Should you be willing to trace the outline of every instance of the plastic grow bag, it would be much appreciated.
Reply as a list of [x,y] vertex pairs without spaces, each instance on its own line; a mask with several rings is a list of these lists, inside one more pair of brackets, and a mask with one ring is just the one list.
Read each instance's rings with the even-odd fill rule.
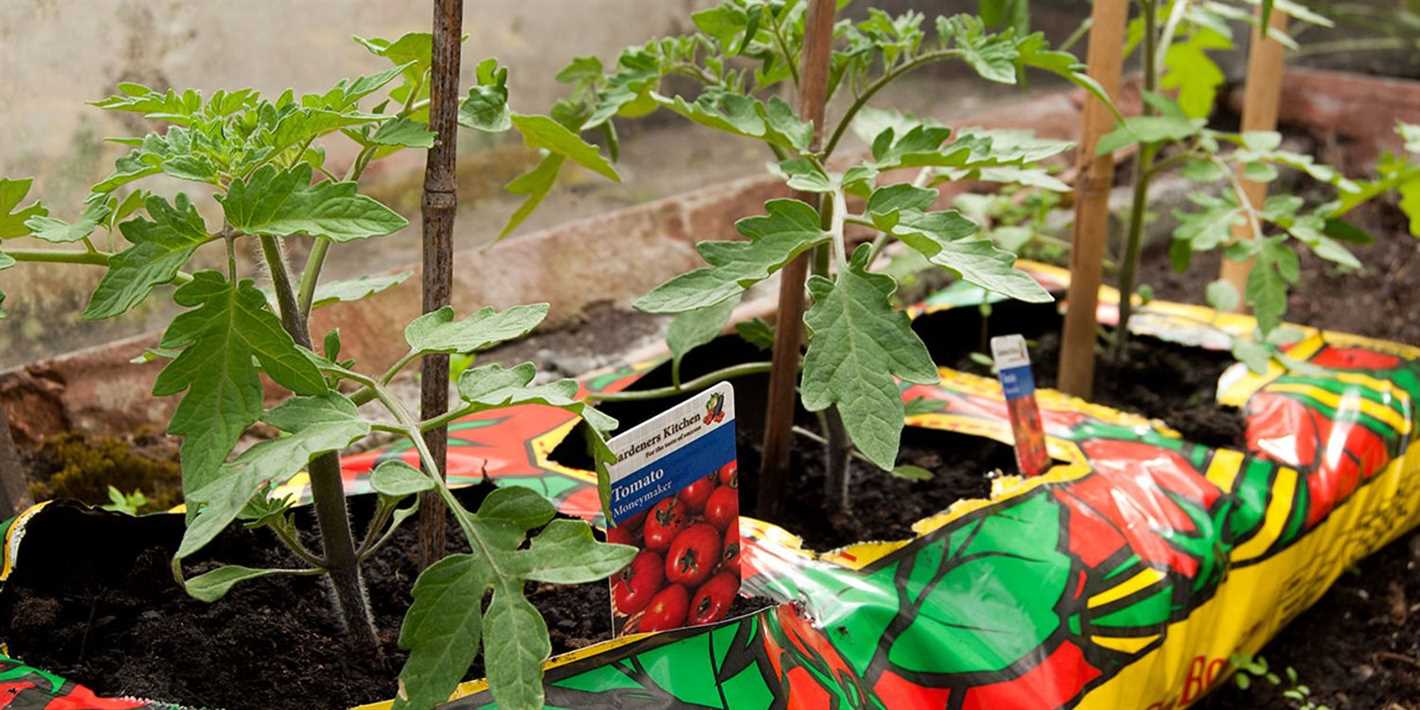
[[[746,589],[784,602],[754,615],[706,627],[619,639],[560,656],[549,663],[546,679],[548,705],[579,708],[726,707],[1178,708],[1195,701],[1228,674],[1231,654],[1257,651],[1285,623],[1317,600],[1344,568],[1420,522],[1420,456],[1413,447],[1414,399],[1420,395],[1420,349],[1299,327],[1287,354],[1297,365],[1258,376],[1236,366],[1220,382],[1219,401],[1246,407],[1248,452],[1209,448],[1182,440],[1165,425],[1043,390],[1039,399],[1051,456],[1061,462],[1040,478],[998,480],[990,500],[965,501],[916,524],[913,540],[864,543],[820,554],[803,549],[790,532],[758,521],[743,520]],[[501,485],[527,485],[551,497],[567,514],[597,516],[593,476],[551,463],[546,456],[575,424],[564,413],[539,407],[522,407],[462,421],[451,431],[450,474],[455,483],[475,483],[485,474]],[[939,385],[904,387],[903,396],[933,405],[907,423],[1009,441],[1009,422],[997,383],[944,369]],[[1251,318],[1155,301],[1135,317],[1133,330],[1194,346],[1222,348],[1225,334],[1251,332]],[[346,459],[347,490],[359,493],[377,459],[412,455],[398,448]],[[658,363],[647,361],[585,379],[589,390],[622,389]],[[981,301],[980,295],[958,287],[933,297],[910,314]],[[492,703],[481,682],[463,684],[448,708],[478,708]],[[4,574],[21,551],[22,519],[6,532]],[[1053,287],[1064,283],[1064,272],[1039,266],[1037,274]],[[1117,299],[1106,293],[1099,314],[1108,321]],[[288,491],[303,496],[305,483],[297,478]]]

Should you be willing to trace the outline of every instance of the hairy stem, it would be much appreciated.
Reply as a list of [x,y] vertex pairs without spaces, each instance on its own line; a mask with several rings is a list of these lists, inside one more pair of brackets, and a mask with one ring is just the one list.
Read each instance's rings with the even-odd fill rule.
[[867,104],[876,93],[901,76],[917,68],[933,62],[960,57],[960,50],[950,49],[927,52],[889,71],[867,86],[850,106],[836,127],[820,154],[826,159],[831,156],[859,111]]
[[[590,402],[615,402],[659,399],[699,391],[722,381],[739,377],[769,372],[772,366],[771,362],[754,362],[727,367],[686,382],[680,385],[643,390],[604,393],[594,392],[587,395],[586,399]],[[439,421],[465,415],[456,411],[432,421]]]
[[[335,593],[337,611],[353,647],[377,658],[381,653],[366,595],[345,498],[338,452],[327,452],[312,459],[308,467],[311,489],[326,565]],[[275,237],[263,236],[259,239],[270,271],[283,326],[297,344],[309,349],[312,345],[306,318],[301,315],[280,244]]]
[[301,317],[308,319],[313,306],[314,295],[325,259],[332,244],[332,240],[324,236],[318,236],[315,240],[300,277],[297,303]]

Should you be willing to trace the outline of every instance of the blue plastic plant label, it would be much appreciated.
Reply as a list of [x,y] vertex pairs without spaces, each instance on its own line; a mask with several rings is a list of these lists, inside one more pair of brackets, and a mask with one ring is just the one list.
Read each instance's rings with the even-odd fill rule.
[[612,439],[609,444],[619,461],[610,467],[610,514],[608,541],[639,547],[640,551],[628,566],[611,578],[613,626],[615,634],[658,631],[719,621],[727,616],[740,588],[738,498],[733,387],[723,382]]
[[1022,335],[993,336],[991,343],[992,355],[1006,402],[1012,430],[1016,458],[1019,470],[1025,476],[1040,475],[1050,466],[1041,418],[1035,396],[1035,387],[1027,344]]

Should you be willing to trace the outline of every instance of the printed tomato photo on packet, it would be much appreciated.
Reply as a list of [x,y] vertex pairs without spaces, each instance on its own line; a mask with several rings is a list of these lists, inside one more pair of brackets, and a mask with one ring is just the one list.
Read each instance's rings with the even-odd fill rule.
[[657,631],[716,622],[727,617],[740,590],[739,499],[732,386],[724,382],[631,429],[608,442],[618,461],[610,466],[608,541],[639,548],[632,562],[610,578],[613,625],[615,635]]

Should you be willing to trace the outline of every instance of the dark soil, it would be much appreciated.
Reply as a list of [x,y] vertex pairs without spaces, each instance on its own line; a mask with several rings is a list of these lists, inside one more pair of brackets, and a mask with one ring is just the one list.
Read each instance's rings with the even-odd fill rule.
[[[18,659],[88,685],[101,694],[134,696],[206,707],[280,709],[344,708],[393,697],[404,654],[396,645],[399,626],[410,601],[417,570],[408,551],[415,548],[414,525],[407,525],[365,565],[365,578],[385,657],[381,663],[347,651],[323,581],[301,577],[266,578],[238,585],[220,603],[208,604],[189,598],[173,581],[168,564],[182,533],[182,518],[168,515],[136,518],[89,512],[65,503],[35,520],[26,535],[22,561],[0,595],[0,635]],[[529,584],[528,595],[547,620],[554,654],[583,647],[611,637],[609,589],[605,582],[571,586]],[[266,532],[232,528],[221,534],[185,572],[194,576],[221,562],[257,566],[295,566],[297,561]],[[480,487],[457,492],[466,505],[475,506],[487,491]],[[357,520],[369,515],[369,498],[357,498],[351,503]],[[768,600],[740,600],[735,613],[763,608]],[[448,553],[468,551],[460,536],[449,536]],[[481,659],[469,670],[468,679],[483,676]]]

